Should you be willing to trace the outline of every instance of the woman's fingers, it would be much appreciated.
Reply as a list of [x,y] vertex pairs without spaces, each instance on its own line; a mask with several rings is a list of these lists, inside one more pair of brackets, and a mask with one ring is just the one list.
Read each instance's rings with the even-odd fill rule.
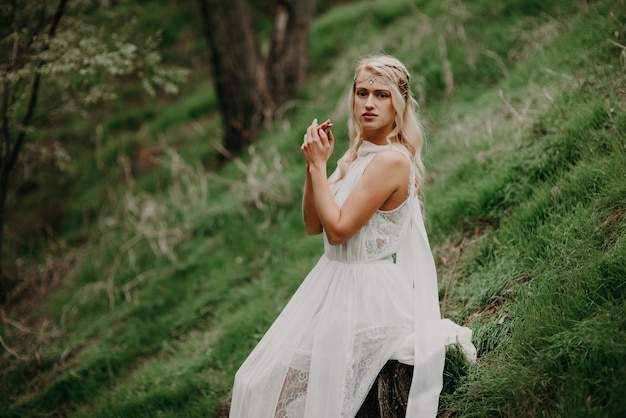
[[329,129],[333,126],[331,121],[329,118],[321,124],[318,123],[317,119],[314,119],[311,125],[307,129],[304,135],[301,150],[305,158],[309,163],[319,159],[327,160],[334,148],[334,137],[332,133]]
[[328,139],[331,146],[334,146],[334,136],[332,132],[332,131],[329,130],[328,133]]
[[307,129],[307,135],[305,143],[310,144],[315,144],[320,150],[324,150],[325,146],[320,136],[320,126],[317,122],[316,118],[311,125]]
[[329,139],[328,135],[327,134],[322,128],[318,129],[318,135],[321,143],[323,147],[323,149],[325,149],[330,146]]

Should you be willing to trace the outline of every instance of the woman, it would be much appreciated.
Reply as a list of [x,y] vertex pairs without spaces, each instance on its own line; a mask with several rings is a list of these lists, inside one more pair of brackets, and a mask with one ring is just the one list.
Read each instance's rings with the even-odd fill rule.
[[324,254],[303,282],[283,311],[238,371],[235,379],[230,418],[307,417],[312,418],[354,417],[382,367],[390,358],[415,366],[407,410],[407,417],[435,417],[440,393],[446,343],[460,341],[472,357],[471,331],[440,318],[435,267],[426,236],[418,196],[424,176],[420,153],[423,145],[422,129],[415,111],[416,103],[410,91],[410,76],[404,65],[392,56],[379,55],[363,59],[356,70],[351,97],[350,145],[333,175],[327,180],[326,164],[335,146],[331,120],[320,123],[316,120],[307,128],[301,149],[307,165],[303,205],[303,216],[307,233],[324,235]]

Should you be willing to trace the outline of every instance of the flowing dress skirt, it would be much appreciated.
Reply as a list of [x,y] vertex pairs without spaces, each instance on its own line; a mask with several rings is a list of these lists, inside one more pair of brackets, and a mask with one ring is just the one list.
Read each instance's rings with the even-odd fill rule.
[[285,308],[236,374],[230,418],[254,417],[259,418],[284,417],[354,417],[372,385],[379,371],[401,346],[413,344],[413,290],[391,258],[367,263],[350,263],[332,260],[324,255],[308,275]]

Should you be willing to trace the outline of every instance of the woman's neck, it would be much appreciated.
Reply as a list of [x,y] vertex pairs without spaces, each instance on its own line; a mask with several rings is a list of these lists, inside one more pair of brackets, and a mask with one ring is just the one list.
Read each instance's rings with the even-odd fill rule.
[[397,143],[398,141],[397,137],[389,138],[388,141],[388,136],[391,131],[383,131],[367,132],[363,131],[361,136],[363,140],[370,142],[376,145],[385,145],[389,143]]

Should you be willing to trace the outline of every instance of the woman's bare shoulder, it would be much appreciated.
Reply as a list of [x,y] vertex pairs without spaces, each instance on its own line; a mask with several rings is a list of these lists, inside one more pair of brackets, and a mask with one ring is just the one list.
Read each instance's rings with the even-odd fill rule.
[[409,172],[411,164],[407,154],[398,149],[391,148],[379,151],[367,167],[376,171],[395,172],[400,173]]

